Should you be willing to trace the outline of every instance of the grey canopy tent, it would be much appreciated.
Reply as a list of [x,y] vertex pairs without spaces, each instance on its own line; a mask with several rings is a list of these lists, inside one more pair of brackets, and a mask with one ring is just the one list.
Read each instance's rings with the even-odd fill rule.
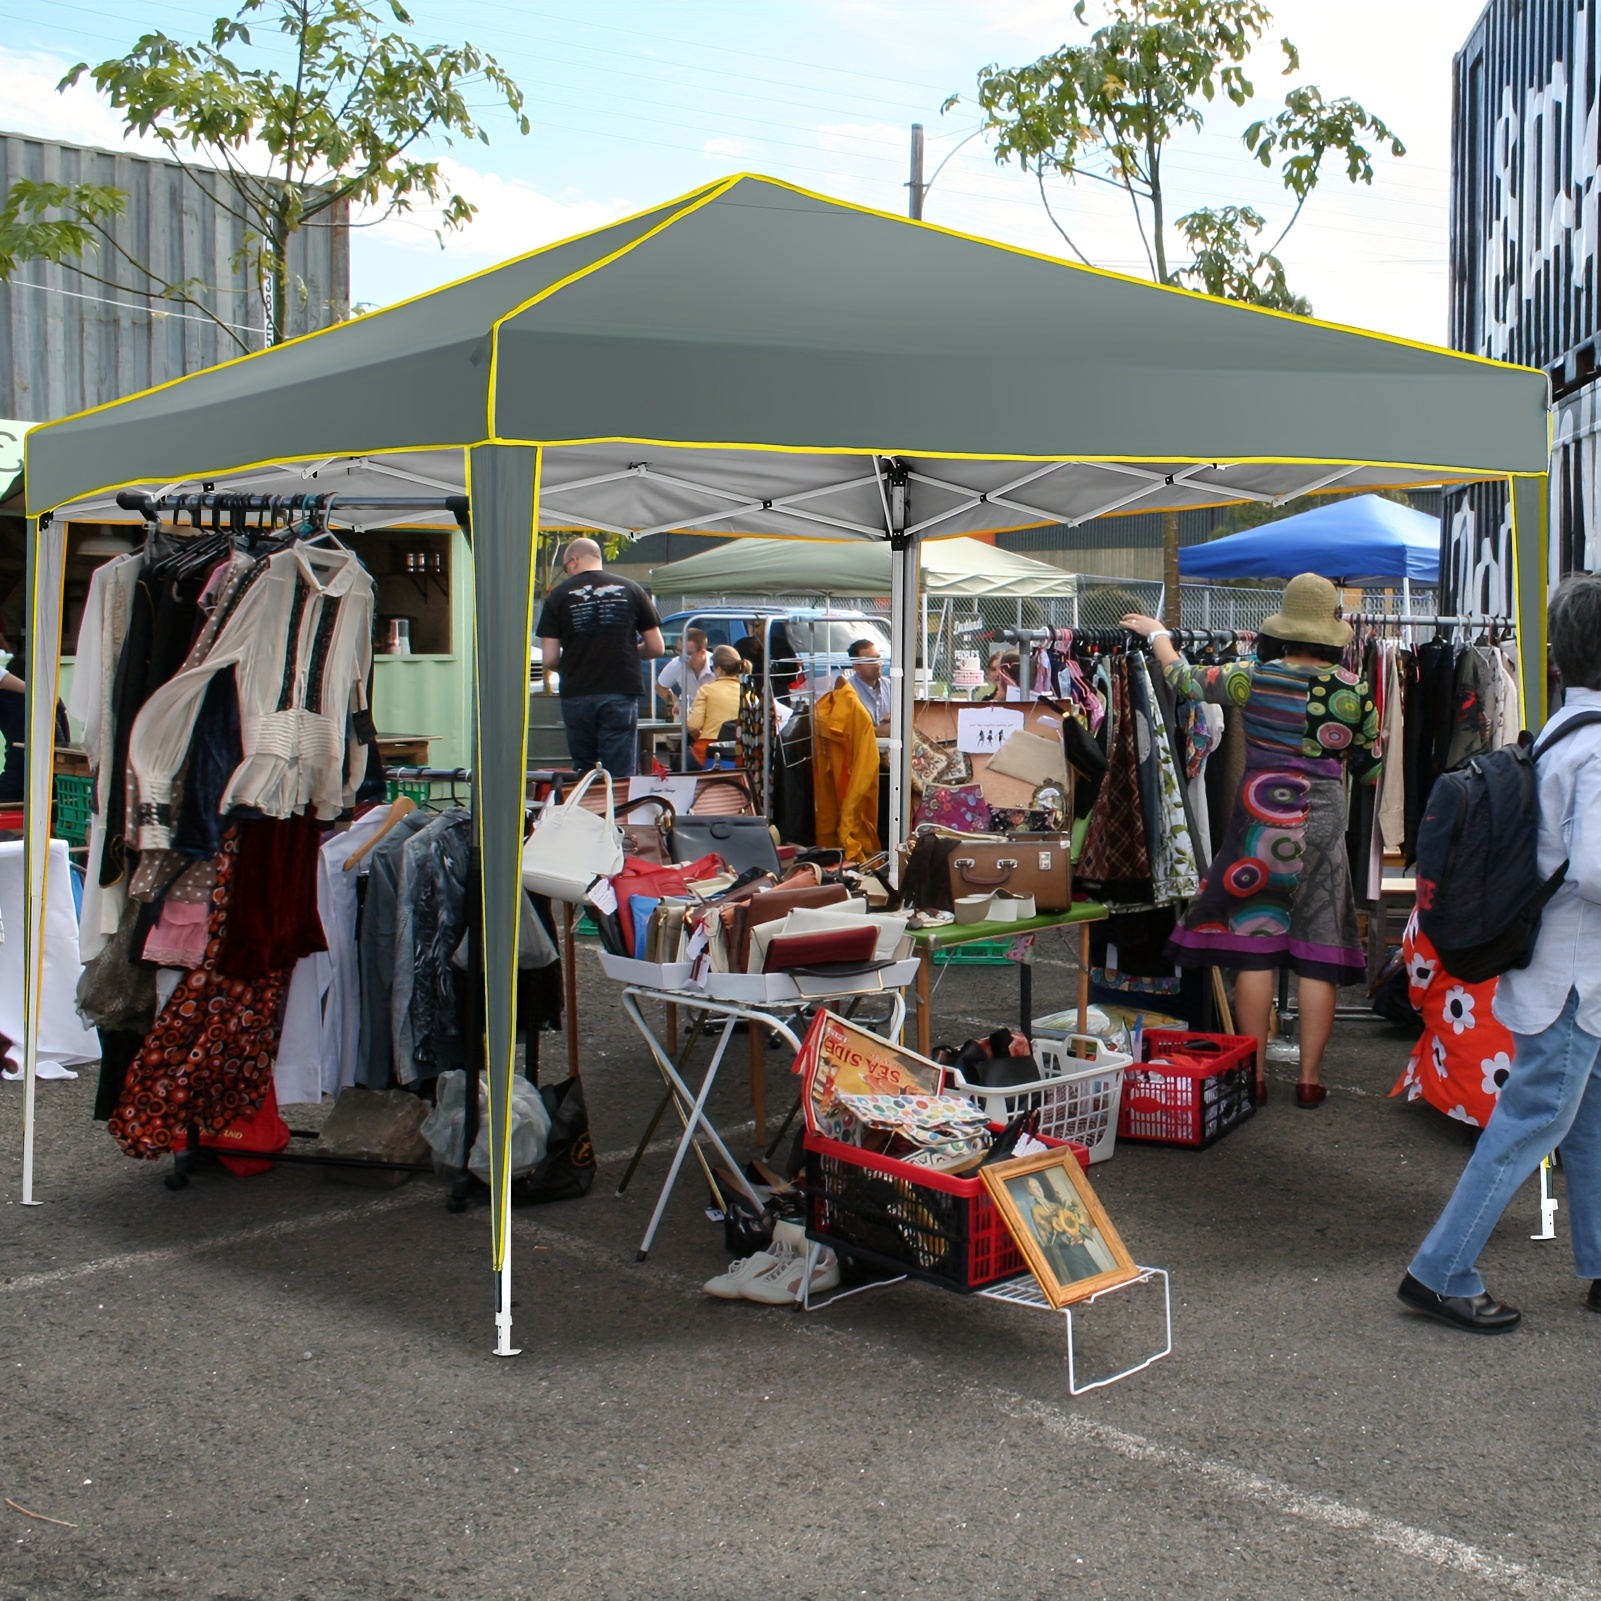
[[[1130,507],[1165,510],[1253,500],[1275,503],[1322,489],[1506,479],[1512,484],[1520,639],[1531,663],[1541,661],[1548,384],[1543,374],[1150,285],[856,207],[757,176],[740,176],[385,310],[29,432],[30,683],[53,682],[61,637],[64,522],[114,519],[117,489],[336,494],[335,520],[371,528],[386,520],[361,502],[421,488],[471,497],[476,693],[475,827],[481,859],[497,1350],[510,1354],[509,1118],[534,532],[541,524],[637,534],[673,530],[884,540],[892,546],[895,658],[911,663],[920,537],[1082,521]],[[30,703],[27,949],[31,1006],[36,1008],[50,788],[52,695],[34,693]],[[905,744],[892,763],[892,827],[905,822]],[[912,675],[897,676],[892,739],[909,725]],[[1524,671],[1524,695],[1540,696],[1544,673]],[[24,1058],[31,1097],[35,1051],[30,1027]]]
[[[806,596],[861,597],[887,596],[891,593],[892,553],[885,542],[745,538],[650,570],[652,585],[659,594],[737,594],[741,596]],[[1077,578],[1059,568],[967,537],[928,540],[920,544],[919,585],[925,597],[1071,597],[1077,590]]]

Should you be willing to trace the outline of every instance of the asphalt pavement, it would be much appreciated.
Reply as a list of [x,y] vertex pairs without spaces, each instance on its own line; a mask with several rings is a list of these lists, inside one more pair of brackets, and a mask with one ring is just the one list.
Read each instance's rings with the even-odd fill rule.
[[[613,1598],[1053,1597],[1601,1597],[1595,1529],[1601,1328],[1573,1275],[1564,1211],[1553,1244],[1530,1241],[1540,1219],[1532,1183],[1509,1211],[1481,1263],[1493,1290],[1525,1309],[1524,1327],[1500,1339],[1467,1336],[1403,1313],[1393,1290],[1469,1153],[1463,1130],[1427,1108],[1388,1098],[1409,1042],[1378,1021],[1341,1023],[1325,1069],[1331,1097],[1312,1113],[1292,1102],[1293,1063],[1277,1063],[1267,1108],[1206,1152],[1123,1145],[1090,1176],[1137,1259],[1172,1271],[1172,1356],[1108,1389],[1069,1396],[1062,1318],[908,1284],[865,1292],[810,1315],[708,1299],[699,1285],[727,1263],[701,1187],[686,1174],[646,1264],[634,1252],[669,1159],[659,1143],[625,1197],[614,1188],[657,1095],[648,1059],[589,952],[582,959],[581,1055],[602,1173],[587,1199],[517,1212],[512,1233],[519,1357],[494,1359],[487,1209],[452,1215],[432,1181],[374,1193],[291,1167],[249,1180],[209,1171],[180,1194],[163,1188],[165,1165],[130,1162],[91,1119],[92,1079],[39,1085],[38,1209],[20,1207],[20,1085],[0,1087],[0,1598],[170,1597],[387,1601]],[[1099,1372],[1151,1349],[1161,1330],[1155,1290],[1142,1286],[1079,1318],[1083,1363]],[[936,998],[940,1036],[959,1039],[1014,1015],[1011,969],[949,968]],[[742,1046],[710,1103],[738,1153],[752,1148]],[[1073,973],[1048,943],[1035,976],[1040,1011],[1068,1004]],[[793,1097],[787,1060],[768,1053],[769,1104]]]

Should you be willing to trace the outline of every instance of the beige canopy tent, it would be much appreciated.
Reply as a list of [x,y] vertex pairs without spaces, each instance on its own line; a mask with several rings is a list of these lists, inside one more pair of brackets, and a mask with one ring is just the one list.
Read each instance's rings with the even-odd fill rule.
[[[1542,373],[1151,285],[842,203],[763,177],[739,176],[388,309],[32,431],[28,436],[30,729],[27,944],[31,1016],[36,1016],[51,783],[52,695],[61,641],[64,522],[119,519],[115,491],[332,492],[335,520],[360,527],[421,518],[372,505],[403,492],[466,493],[471,500],[476,680],[475,823],[481,866],[497,1352],[511,1354],[508,1143],[535,527],[585,527],[633,535],[672,530],[856,539],[890,545],[896,662],[912,663],[921,538],[1085,520],[1122,509],[1167,510],[1250,500],[1274,504],[1321,490],[1506,479],[1512,490],[1526,720],[1541,720],[1548,384]],[[34,1031],[26,1039],[25,1200],[30,1200]],[[892,764],[892,827],[905,822],[905,744]],[[908,728],[913,677],[897,675],[892,739]]]

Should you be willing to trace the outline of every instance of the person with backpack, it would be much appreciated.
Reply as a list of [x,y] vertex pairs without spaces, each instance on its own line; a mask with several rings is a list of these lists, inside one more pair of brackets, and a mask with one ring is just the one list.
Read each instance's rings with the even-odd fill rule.
[[1289,580],[1278,611],[1262,622],[1253,659],[1212,667],[1194,667],[1181,655],[1158,620],[1137,613],[1122,617],[1122,626],[1146,637],[1176,697],[1242,708],[1247,767],[1223,842],[1166,950],[1179,965],[1213,964],[1236,969],[1235,1004],[1240,1030],[1257,1040],[1256,1097],[1266,1099],[1266,1044],[1277,969],[1293,968],[1298,977],[1300,1060],[1296,1105],[1312,1110],[1326,1099],[1320,1061],[1333,1027],[1338,986],[1363,981],[1365,967],[1345,839],[1347,812],[1345,773],[1372,776],[1379,718],[1367,683],[1339,665],[1353,628],[1339,616],[1339,595],[1330,580],[1307,572]]
[[[1497,1335],[1518,1326],[1522,1313],[1487,1292],[1476,1260],[1510,1200],[1551,1151],[1559,1148],[1566,1177],[1577,1275],[1591,1280],[1587,1306],[1601,1313],[1601,1034],[1601,574],[1581,574],[1563,580],[1549,603],[1547,635],[1566,696],[1537,740],[1481,756],[1437,780],[1419,836],[1419,919],[1453,972],[1474,980],[1500,973],[1494,1013],[1512,1032],[1515,1050],[1497,1105],[1445,1209],[1418,1251],[1396,1293],[1406,1307],[1467,1331]],[[1501,882],[1508,862],[1520,868],[1515,888]]]

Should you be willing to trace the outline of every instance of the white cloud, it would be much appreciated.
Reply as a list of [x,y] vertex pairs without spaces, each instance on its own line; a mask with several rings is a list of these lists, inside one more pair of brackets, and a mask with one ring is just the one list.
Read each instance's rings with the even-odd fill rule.
[[475,219],[463,230],[445,232],[443,253],[435,235],[440,226],[440,209],[432,205],[394,214],[357,232],[357,238],[450,259],[452,271],[441,270],[438,281],[444,281],[462,267],[504,260],[555,241],[605,225],[637,208],[619,200],[597,200],[574,194],[563,197],[544,194],[525,182],[478,171],[448,156],[439,162],[446,192],[459,192],[479,209]]
[[702,147],[706,154],[716,157],[737,158],[745,154],[750,147],[744,139],[720,136],[707,139]]
[[140,136],[124,137],[124,126],[118,114],[85,81],[60,93],[56,87],[74,63],[46,53],[20,51],[0,46],[0,72],[6,85],[4,123],[9,131],[46,139],[157,156],[166,153],[159,140]]

